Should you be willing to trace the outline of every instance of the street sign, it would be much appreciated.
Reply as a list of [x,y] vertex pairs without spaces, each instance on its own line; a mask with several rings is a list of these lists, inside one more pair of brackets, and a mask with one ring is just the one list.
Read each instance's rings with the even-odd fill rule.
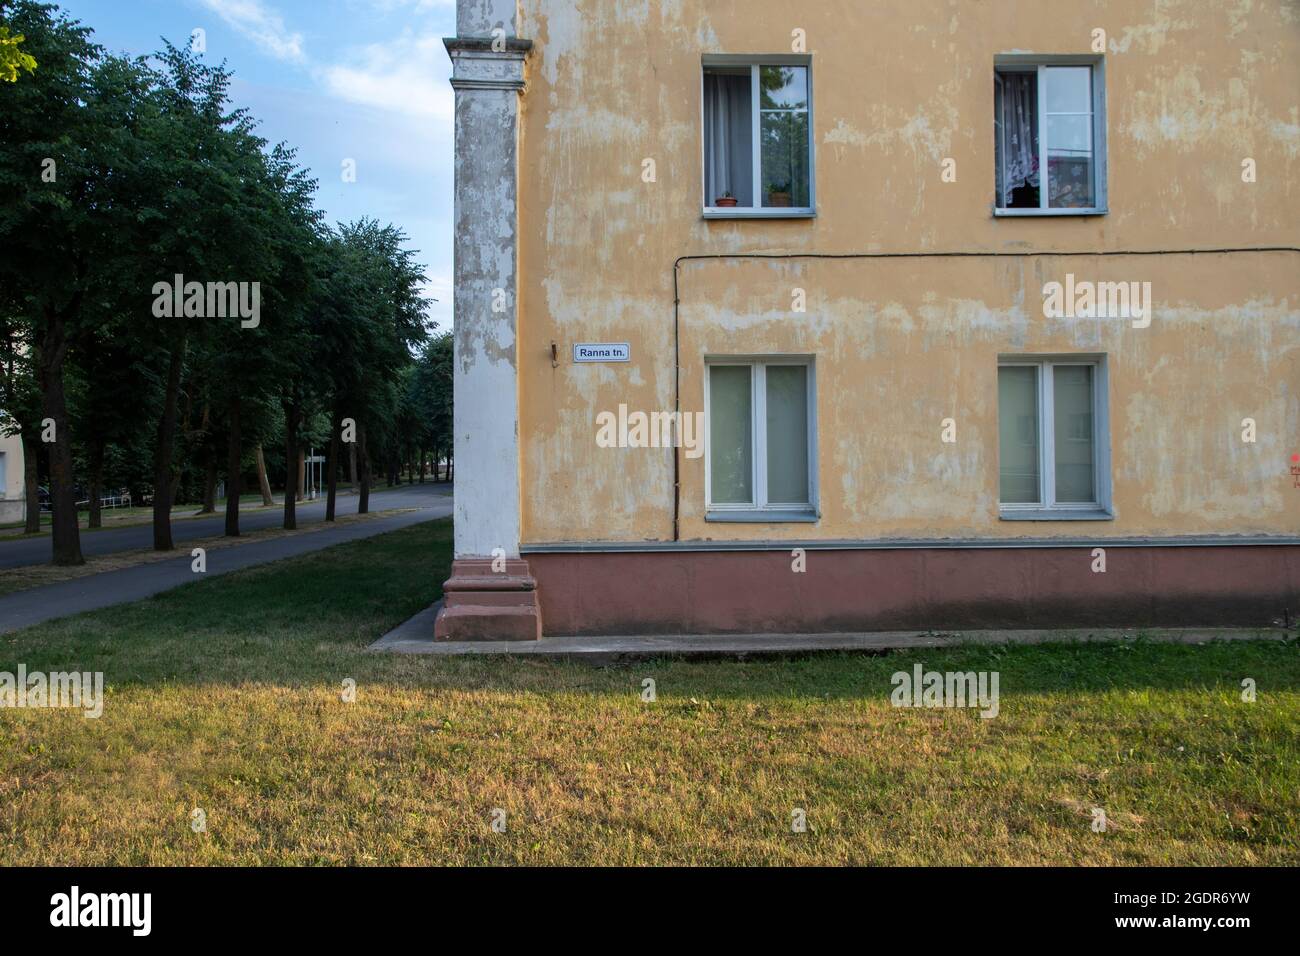
[[573,347],[573,362],[578,363],[607,362],[630,362],[630,345],[626,343],[576,343]]

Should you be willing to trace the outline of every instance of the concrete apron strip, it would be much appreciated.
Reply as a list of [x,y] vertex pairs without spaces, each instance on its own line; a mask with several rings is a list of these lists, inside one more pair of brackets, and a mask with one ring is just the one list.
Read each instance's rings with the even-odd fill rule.
[[1280,640],[1297,637],[1297,631],[1272,628],[1101,629],[977,630],[954,632],[890,631],[873,633],[608,636],[554,636],[535,641],[433,641],[433,626],[440,604],[434,604],[379,639],[368,649],[380,652],[449,656],[466,655],[527,655],[594,660],[681,657],[723,658],[852,651],[873,652],[971,644],[1018,644],[1134,641],[1140,637],[1157,642],[1199,644],[1221,640]]

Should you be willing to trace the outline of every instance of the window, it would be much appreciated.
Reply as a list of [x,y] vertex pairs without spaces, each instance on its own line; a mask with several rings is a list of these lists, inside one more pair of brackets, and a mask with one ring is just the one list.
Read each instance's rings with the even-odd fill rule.
[[704,207],[706,216],[810,216],[814,212],[812,161],[810,69],[805,58],[796,63],[785,57],[764,63],[744,63],[728,57],[706,58],[703,74]]
[[994,149],[996,172],[996,208],[999,215],[1097,214],[1106,212],[1106,180],[1103,63],[1069,56],[1046,61],[1000,56],[995,73]]
[[1003,518],[1110,518],[1109,457],[1105,364],[1103,358],[1064,356],[1050,359],[1012,357],[1001,360],[998,371],[999,462],[999,498]]
[[762,361],[713,360],[706,366],[707,450],[706,463],[707,519],[721,521],[815,521],[815,392],[813,363],[806,357],[784,357]]

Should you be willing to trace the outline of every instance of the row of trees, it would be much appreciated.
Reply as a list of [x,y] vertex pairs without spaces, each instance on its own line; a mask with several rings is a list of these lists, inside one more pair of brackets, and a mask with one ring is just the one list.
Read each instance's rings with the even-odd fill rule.
[[284,527],[293,529],[302,450],[309,445],[327,448],[328,518],[333,518],[340,463],[354,460],[362,512],[367,508],[373,462],[382,462],[391,481],[400,463],[450,457],[450,335],[430,336],[423,272],[399,229],[370,219],[329,227],[314,204],[315,182],[285,145],[270,146],[256,134],[254,119],[229,101],[230,72],[170,43],[150,59],[112,55],[93,42],[91,32],[50,5],[32,0],[0,0],[0,23],[36,64],[0,86],[0,429],[21,435],[27,461],[28,531],[39,530],[38,460],[46,453],[55,564],[82,563],[76,501],[83,482],[94,525],[105,487],[152,488],[154,548],[172,549],[171,508],[178,495],[214,510],[218,478],[226,478],[226,534],[239,534],[239,494],[255,463],[266,496],[267,462],[284,477]]

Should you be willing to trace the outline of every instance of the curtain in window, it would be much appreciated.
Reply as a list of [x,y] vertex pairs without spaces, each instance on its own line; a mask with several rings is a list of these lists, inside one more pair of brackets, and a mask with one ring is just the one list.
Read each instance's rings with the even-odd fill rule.
[[753,457],[751,370],[750,366],[711,366],[710,371],[709,437],[711,480],[711,500],[715,503],[753,503],[752,468]]
[[1060,502],[1087,503],[1095,501],[1094,464],[1093,395],[1092,367],[1088,366],[1057,365],[1053,368],[1056,501]]
[[1034,366],[1006,366],[998,368],[998,388],[1000,502],[1005,503],[1038,503],[1040,480],[1039,465],[1038,380],[1038,369]]
[[1003,189],[1004,201],[1009,203],[1012,190],[1024,186],[1038,187],[1039,183],[1039,171],[1037,129],[1037,74],[1033,72],[1008,72],[1002,74],[1003,86],[1002,94],[1005,153],[1003,159],[1005,166]]
[[769,502],[787,504],[805,504],[809,502],[808,433],[808,367],[770,365],[766,369],[767,498]]
[[740,206],[752,206],[752,134],[751,77],[747,70],[742,74],[706,72],[704,76],[705,200],[709,206],[728,192],[737,199]]

